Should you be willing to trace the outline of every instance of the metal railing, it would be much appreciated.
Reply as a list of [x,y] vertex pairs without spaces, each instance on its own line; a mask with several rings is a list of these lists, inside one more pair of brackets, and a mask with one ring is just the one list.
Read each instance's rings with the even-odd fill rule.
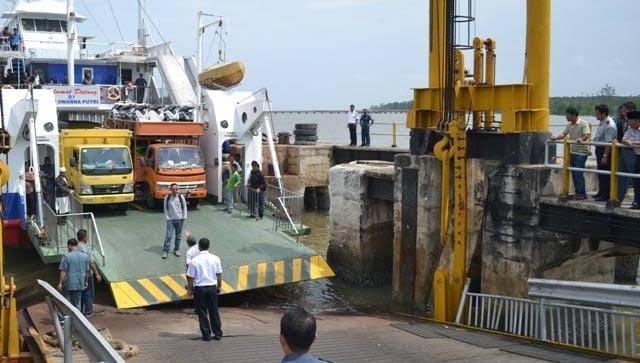
[[254,189],[247,186],[237,188],[235,193],[234,202],[234,209],[239,213],[247,213],[248,215],[259,216],[259,210],[262,206],[263,213],[269,213],[274,219],[273,230],[280,231],[289,232],[294,235],[298,236],[303,227],[304,201],[304,196],[273,185],[267,184],[267,190],[260,193]]
[[[558,169],[563,171],[563,179],[561,197],[565,198],[569,195],[571,172],[583,172],[610,176],[610,193],[607,205],[611,207],[619,206],[622,200],[619,200],[619,188],[627,186],[626,179],[620,180],[620,178],[631,178],[635,179],[640,178],[640,173],[631,172],[620,172],[621,150],[630,149],[634,148],[620,143],[615,140],[610,143],[589,141],[579,142],[566,139],[564,140],[548,140],[545,144],[545,167],[551,169]],[[572,167],[570,165],[570,155],[571,145],[580,145],[602,147],[610,147],[609,160],[610,170],[606,170]],[[562,165],[551,163],[550,158],[550,146],[553,144],[563,144],[563,152]]]
[[79,230],[84,228],[87,232],[90,243],[89,245],[94,255],[97,253],[101,260],[101,265],[105,267],[106,261],[106,256],[101,238],[96,222],[94,214],[90,212],[86,213],[82,211],[82,205],[74,198],[70,196],[70,209],[71,213],[65,214],[56,214],[53,209],[47,202],[43,200],[44,226],[44,233],[41,233],[41,237],[42,243],[51,246],[57,254],[64,254],[67,250],[67,241],[73,238],[75,239]]
[[[38,284],[47,292],[46,300],[50,311],[51,318],[64,356],[64,362],[71,362],[73,354],[73,338],[78,339],[83,351],[87,356],[91,362],[107,362],[124,363],[125,361],[114,349],[104,336],[103,337],[88,319],[62,295],[58,291],[45,281],[37,280]],[[60,323],[62,318],[63,324]]]
[[456,318],[456,323],[476,328],[490,330],[577,348],[631,358],[638,358],[638,336],[640,317],[640,291],[634,286],[547,280],[529,279],[530,288],[529,297],[539,298],[535,300],[503,296],[468,292],[468,280],[461,299]]

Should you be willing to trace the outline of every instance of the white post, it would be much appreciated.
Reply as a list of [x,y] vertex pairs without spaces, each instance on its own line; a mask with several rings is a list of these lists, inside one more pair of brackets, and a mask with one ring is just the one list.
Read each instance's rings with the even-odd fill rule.
[[77,42],[77,38],[75,21],[74,0],[67,0],[67,68],[67,77],[69,85],[75,85],[75,64],[74,49]]
[[146,47],[146,27],[144,19],[144,0],[138,0],[138,44],[142,46],[142,47]]
[[269,117],[265,115],[263,125],[265,127],[265,131],[267,135],[270,155],[274,171],[274,175],[278,183],[280,189],[280,193],[283,193],[283,187],[281,173],[279,166],[277,155],[273,138],[273,131],[271,127],[271,123]]
[[196,116],[201,116],[202,112],[201,110],[202,98],[202,88],[198,80],[198,77],[202,71],[203,67],[203,42],[204,28],[202,23],[203,11],[199,10],[197,14],[197,55],[196,59],[197,63],[197,74],[195,75],[196,79],[196,102],[198,107],[196,108],[198,115]]
[[[40,177],[39,158],[37,144],[37,140],[35,120],[37,116],[35,102],[36,102],[33,98],[33,86],[30,86],[31,102],[32,108],[28,126],[29,128],[29,133],[30,155],[31,165],[33,169],[34,185],[36,196],[36,211],[38,219],[38,223],[40,227],[44,226],[42,204],[42,193]],[[27,170],[25,170],[25,175],[26,177]]]

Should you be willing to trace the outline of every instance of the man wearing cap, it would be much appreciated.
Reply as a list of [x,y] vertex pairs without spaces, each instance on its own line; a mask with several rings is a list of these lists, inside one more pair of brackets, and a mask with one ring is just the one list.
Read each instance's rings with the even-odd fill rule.
[[[640,111],[632,111],[627,113],[627,123],[628,127],[622,139],[622,144],[634,147],[621,149],[621,159],[620,172],[640,173]],[[634,200],[631,207],[633,209],[640,209],[640,179],[633,177],[634,196]],[[627,178],[620,176],[619,183],[619,201],[622,202],[627,191],[628,185]]]
[[[68,181],[65,167],[60,167],[58,176],[55,180],[55,184],[56,210],[58,215],[67,214],[70,212],[70,203],[69,196],[73,194],[74,192]],[[58,221],[59,224],[66,224],[66,217],[61,217]]]
[[[591,133],[589,124],[585,121],[579,118],[579,111],[574,107],[569,107],[566,111],[566,118],[569,123],[561,134],[556,136],[552,136],[550,140],[560,140],[564,139],[568,136],[570,141],[575,141],[570,146],[570,156],[564,155],[564,157],[570,157],[570,166],[574,168],[585,168],[587,158],[589,154],[589,146],[581,143],[589,140]],[[586,189],[584,175],[583,171],[571,171],[575,192],[575,200],[586,200]]]

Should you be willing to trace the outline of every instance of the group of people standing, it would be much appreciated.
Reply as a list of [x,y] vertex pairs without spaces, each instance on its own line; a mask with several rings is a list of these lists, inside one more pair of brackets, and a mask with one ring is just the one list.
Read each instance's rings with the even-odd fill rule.
[[79,229],[76,235],[77,239],[69,239],[67,242],[68,251],[62,257],[59,267],[59,278],[57,289],[65,294],[68,300],[87,317],[93,316],[93,305],[95,294],[95,287],[94,282],[101,283],[101,276],[98,271],[90,244],[88,232],[83,229]]
[[362,115],[359,115],[355,109],[355,105],[352,104],[348,113],[347,121],[347,125],[349,130],[350,140],[349,146],[357,146],[357,125],[359,124],[361,129],[362,147],[370,146],[370,127],[374,124],[374,120],[371,116],[366,108],[362,110]]
[[[566,156],[570,158],[570,167],[585,169],[587,159],[590,154],[590,146],[583,143],[591,140],[595,142],[611,144],[615,140],[626,146],[620,149],[619,164],[619,172],[628,173],[640,173],[640,112],[636,111],[636,105],[632,102],[626,102],[618,108],[618,116],[614,119],[609,115],[610,111],[607,105],[602,104],[594,107],[594,114],[599,122],[594,138],[589,123],[580,118],[578,110],[573,106],[566,109],[566,118],[569,123],[563,132],[556,136],[551,136],[552,140],[568,139],[575,142],[570,145],[570,155]],[[622,203],[631,184],[634,189],[634,199],[631,206],[632,209],[640,209],[640,179],[619,176],[617,200]],[[598,145],[595,149],[595,153],[598,170],[611,171],[611,146]],[[610,199],[610,175],[604,174],[598,174],[598,192],[593,198],[597,201],[606,201]],[[572,171],[572,176],[575,192],[574,199],[583,200],[587,198],[584,174],[582,171]]]
[[2,31],[0,39],[1,41],[2,49],[6,51],[10,50],[13,51],[20,51],[22,47],[22,37],[20,33],[17,28],[14,28],[12,33],[9,29],[9,27],[5,27]]
[[[246,218],[255,218],[260,221],[264,215],[266,184],[265,179],[258,162],[254,160],[251,163],[251,169],[247,186],[247,193],[245,197],[250,213]],[[225,206],[224,211],[231,214],[233,210],[235,201],[242,200],[241,187],[243,183],[242,168],[234,156],[230,155],[228,159],[229,167],[223,171],[222,179],[225,192],[224,196]]]

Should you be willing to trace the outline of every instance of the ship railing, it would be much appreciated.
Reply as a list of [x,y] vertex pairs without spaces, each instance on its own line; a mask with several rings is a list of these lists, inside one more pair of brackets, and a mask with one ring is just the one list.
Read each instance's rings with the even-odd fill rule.
[[47,282],[38,279],[37,282],[46,292],[45,298],[49,309],[50,317],[52,321],[60,347],[64,356],[64,362],[71,362],[74,355],[74,341],[78,341],[80,344],[89,361],[94,362],[125,363],[125,361],[106,339],[86,317],[59,292]]
[[638,359],[638,334],[640,326],[640,290],[634,286],[539,279],[529,279],[529,298],[518,298],[498,295],[469,292],[469,279],[465,285],[458,309],[455,322],[469,327],[508,334],[568,347],[612,355],[616,357]]
[[[634,151],[634,147],[620,143],[616,139],[609,143],[588,141],[579,142],[566,139],[564,140],[548,140],[545,144],[545,168],[561,170],[563,179],[560,200],[568,200],[570,188],[571,172],[580,172],[610,176],[610,192],[607,203],[607,207],[611,208],[618,207],[623,201],[624,195],[620,195],[622,189],[625,193],[630,179],[640,179],[640,173],[637,172],[638,166],[633,170],[626,170],[622,158],[629,157],[635,158]],[[570,154],[571,145],[581,145],[601,147],[610,147],[609,160],[610,170],[604,169],[571,167]],[[551,147],[559,144],[563,145],[563,151],[562,164],[557,164],[555,155],[551,155]],[[640,148],[636,146],[635,149]]]
[[[239,213],[245,213],[251,216],[259,217],[259,209],[262,208],[265,215],[271,215],[274,219],[273,229],[277,231],[282,231],[290,235],[299,236],[303,228],[304,200],[304,196],[276,186],[268,184],[265,192],[261,191],[245,186],[237,188],[234,195],[234,209]],[[224,200],[226,201],[226,192]]]
[[74,198],[70,196],[70,213],[66,214],[57,214],[51,206],[45,201],[43,201],[44,225],[44,233],[41,237],[42,243],[48,245],[53,248],[57,255],[64,254],[67,250],[67,242],[68,240],[77,238],[77,233],[81,228],[87,231],[90,243],[89,245],[94,255],[98,254],[102,266],[106,265],[106,256],[101,238],[93,212],[83,212],[81,204]]
[[[75,55],[81,59],[86,59],[91,60],[96,59],[115,58],[121,56],[137,56],[146,57],[147,54],[144,48],[129,42],[112,42],[108,43],[81,41],[82,37],[79,37],[80,50]],[[26,52],[33,57],[55,59],[67,59],[67,41],[46,40],[36,41],[41,47],[25,47]]]

